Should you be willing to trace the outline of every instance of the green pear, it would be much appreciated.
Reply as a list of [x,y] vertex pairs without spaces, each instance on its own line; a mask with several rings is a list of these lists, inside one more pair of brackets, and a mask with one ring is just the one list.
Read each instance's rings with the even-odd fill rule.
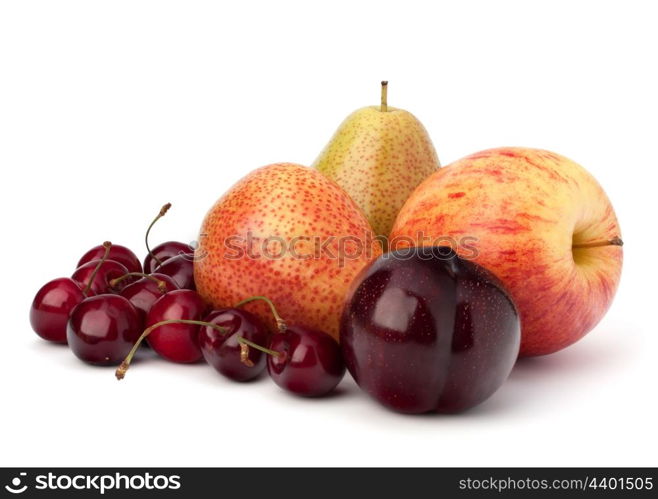
[[365,107],[357,110],[345,119],[312,166],[341,186],[363,211],[375,232],[379,236],[388,236],[400,209],[417,186],[440,167],[437,154],[426,130],[417,118],[407,111],[387,106],[387,81],[382,83],[381,105]]

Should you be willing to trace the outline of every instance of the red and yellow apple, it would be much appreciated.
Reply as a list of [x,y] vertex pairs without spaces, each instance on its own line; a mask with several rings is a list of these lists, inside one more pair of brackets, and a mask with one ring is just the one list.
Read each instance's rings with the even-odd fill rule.
[[522,332],[521,355],[527,356],[547,354],[558,351],[577,341],[593,328],[609,308],[619,282],[622,265],[621,232],[613,207],[600,185],[582,166],[560,155],[544,150],[524,148],[498,148],[472,154],[437,171],[417,188],[402,208],[392,230],[390,244],[393,249],[411,245],[450,244],[463,257],[471,258],[491,271],[501,280],[511,294],[520,312]]
[[[264,295],[274,302],[279,313],[290,325],[296,324],[325,331],[338,340],[339,320],[347,291],[354,277],[368,262],[381,254],[381,246],[361,210],[337,184],[314,169],[288,163],[281,163],[263,167],[246,176],[217,201],[206,216],[201,228],[198,247],[195,253],[194,274],[197,290],[206,301],[216,307],[232,306],[242,300],[253,296]],[[246,306],[266,321],[272,322],[272,312],[261,301]]]

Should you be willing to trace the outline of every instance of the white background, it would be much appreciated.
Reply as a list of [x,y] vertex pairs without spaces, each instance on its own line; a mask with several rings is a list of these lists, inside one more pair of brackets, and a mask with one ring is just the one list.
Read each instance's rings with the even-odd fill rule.
[[[454,465],[658,465],[656,450],[658,339],[656,327],[656,188],[658,121],[656,58],[658,38],[651,2],[534,2],[298,1],[257,2],[141,1],[22,1],[0,3],[0,148],[2,240],[0,465],[28,466],[85,465]],[[228,382],[205,365],[181,366],[154,359],[138,363],[121,384],[114,379],[112,369],[86,367],[65,348],[43,342],[29,329],[28,308],[35,291],[49,279],[70,274],[82,252],[106,239],[144,251],[141,234],[164,201],[175,205],[153,233],[154,242],[170,239],[193,241],[206,210],[227,188],[253,168],[281,160],[310,164],[343,118],[355,108],[378,103],[380,79],[390,80],[389,104],[415,112],[431,133],[443,165],[488,146],[517,145],[547,148],[573,158],[591,171],[606,189],[620,217],[626,244],[622,283],[614,305],[601,324],[581,342],[559,354],[519,362],[506,385],[483,405],[463,415],[408,417],[388,412],[363,395],[347,377],[333,398],[310,401],[289,396],[264,378],[247,386]]]

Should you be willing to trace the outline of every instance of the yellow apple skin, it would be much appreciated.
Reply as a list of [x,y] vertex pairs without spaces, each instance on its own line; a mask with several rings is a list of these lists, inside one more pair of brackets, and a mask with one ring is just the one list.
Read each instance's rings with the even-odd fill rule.
[[400,209],[414,189],[440,166],[437,154],[426,130],[417,118],[407,111],[391,107],[385,112],[378,105],[359,109],[346,118],[312,166],[316,168],[341,186],[363,211],[377,235],[387,236]]
[[598,323],[611,304],[620,278],[622,263],[621,232],[613,207],[600,185],[583,167],[564,157],[546,150],[511,147],[486,150],[466,157],[441,169],[418,187],[401,210],[391,233],[392,248],[411,244],[432,245],[437,238],[446,237],[441,243],[450,245],[463,256],[471,258],[497,275],[510,292],[520,312],[522,331],[521,356],[549,354],[565,348],[580,339]]
[[[340,187],[314,169],[291,163],[277,163],[255,170],[241,180],[219,199],[208,212],[201,226],[198,246],[195,252],[194,273],[197,290],[207,303],[215,308],[230,307],[247,298],[262,295],[273,301],[279,313],[288,324],[306,326],[324,331],[338,340],[340,314],[349,287],[354,277],[368,262],[381,254],[381,247],[364,216],[356,205]],[[250,303],[245,307],[274,327],[272,311],[261,301]]]

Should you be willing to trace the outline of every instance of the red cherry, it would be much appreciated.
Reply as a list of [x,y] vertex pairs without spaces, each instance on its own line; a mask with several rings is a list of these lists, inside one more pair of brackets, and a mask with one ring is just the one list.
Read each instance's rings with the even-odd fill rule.
[[[198,330],[198,325],[176,323],[159,326],[148,335],[148,342],[152,349],[167,360],[180,363],[191,363],[199,361],[203,356],[197,342]],[[158,299],[152,306],[148,313],[146,325],[150,327],[160,322],[180,319],[200,321],[207,311],[207,306],[199,294],[194,291],[185,289],[171,291]]]
[[254,348],[268,354],[267,365],[270,376],[276,384],[286,390],[299,395],[311,397],[326,395],[334,389],[343,377],[346,370],[338,343],[328,333],[302,326],[287,326],[285,321],[278,313],[272,301],[265,296],[254,296],[237,303],[236,308],[253,301],[260,300],[267,302],[280,331],[272,336],[268,348],[263,347],[261,343],[251,341],[244,337],[236,338],[243,345],[242,358],[246,360],[246,355]]
[[98,365],[118,365],[129,352],[140,335],[141,327],[137,311],[127,299],[117,295],[105,294],[87,298],[75,307],[72,312],[67,326],[67,338],[70,348],[77,357],[86,362]]
[[170,258],[185,254],[189,254],[193,252],[193,249],[187,244],[176,241],[169,241],[160,244],[153,248],[149,254],[145,257],[144,264],[144,271],[148,273],[153,272],[155,268],[162,264]]
[[[125,266],[113,260],[105,260],[96,271],[96,269],[101,260],[93,260],[84,264],[75,271],[71,277],[82,286],[86,286],[91,279],[91,291],[95,294],[103,294],[115,291],[117,292],[130,283],[129,280],[122,281],[115,290],[111,287],[110,281],[129,273]],[[95,276],[92,275],[96,272]]]
[[156,272],[167,275],[173,278],[180,288],[194,290],[196,289],[194,278],[193,261],[193,254],[176,255],[168,259],[161,265],[157,267]]
[[292,326],[279,333],[273,335],[269,347],[273,354],[267,357],[268,371],[275,383],[286,390],[299,395],[313,397],[325,395],[332,391],[338,384],[344,376],[345,368],[338,343],[328,334],[317,330],[301,326]]
[[204,320],[205,322],[223,327],[225,331],[219,331],[215,328],[208,326],[202,326],[199,330],[198,343],[206,361],[220,373],[231,379],[238,381],[245,381],[253,379],[262,373],[266,365],[266,354],[256,349],[249,349],[247,356],[242,356],[242,344],[239,339],[244,338],[252,342],[263,345],[267,344],[270,334],[264,323],[255,315],[247,311],[234,308],[226,308],[212,311]]
[[156,273],[145,277],[133,283],[126,286],[119,294],[128,299],[137,310],[142,324],[145,325],[146,318],[149,311],[153,304],[162,296],[168,292],[179,289],[171,277],[161,274]]
[[30,309],[30,320],[33,330],[45,340],[62,343],[66,343],[66,328],[69,316],[74,307],[85,299],[81,286],[70,278],[58,278],[47,283],[37,292]]
[[[136,255],[127,247],[119,245],[112,245],[109,253],[107,259],[115,261],[121,264],[130,272],[142,273],[142,267],[140,262]],[[103,245],[98,245],[91,249],[81,257],[76,267],[78,268],[91,261],[101,259],[105,253],[105,249]]]

